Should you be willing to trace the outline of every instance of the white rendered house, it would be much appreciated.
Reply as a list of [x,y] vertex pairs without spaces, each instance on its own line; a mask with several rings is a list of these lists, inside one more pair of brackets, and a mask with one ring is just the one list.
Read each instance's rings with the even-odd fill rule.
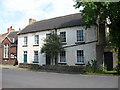
[[[45,54],[41,54],[40,52],[41,48],[43,45],[43,39],[45,39],[47,35],[48,35],[52,32],[51,31],[57,30],[57,34],[62,36],[62,41],[65,51],[61,51],[60,55],[59,53],[58,62],[59,64],[76,65],[85,65],[90,61],[93,59],[94,59],[98,60],[100,64],[103,64],[102,60],[104,59],[104,55],[103,57],[104,52],[102,52],[102,48],[103,50],[105,49],[100,47],[99,38],[99,32],[96,25],[91,26],[91,27],[86,29],[85,24],[82,20],[82,17],[80,13],[78,13],[76,14],[68,15],[45,20],[39,21],[29,25],[26,27],[21,31],[20,32],[18,36],[18,63],[22,63],[35,64],[43,65],[50,64],[50,62],[49,57]],[[98,52],[99,50],[99,54]]]

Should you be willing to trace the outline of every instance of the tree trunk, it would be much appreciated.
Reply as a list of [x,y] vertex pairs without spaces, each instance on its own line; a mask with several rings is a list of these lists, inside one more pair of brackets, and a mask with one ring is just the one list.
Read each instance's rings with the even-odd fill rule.
[[97,51],[96,55],[97,53],[97,59],[96,57],[97,61],[98,67],[102,68],[103,67],[104,59],[104,55],[105,41],[105,24],[99,24],[98,29],[98,43],[96,47],[96,53]]
[[51,55],[51,65],[53,65],[53,57]]
[[56,55],[55,58],[55,65],[58,65],[58,55]]

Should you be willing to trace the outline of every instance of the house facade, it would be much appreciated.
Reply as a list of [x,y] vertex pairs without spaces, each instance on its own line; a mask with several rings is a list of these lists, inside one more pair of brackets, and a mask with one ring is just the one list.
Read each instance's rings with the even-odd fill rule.
[[1,47],[2,53],[1,51],[2,60],[2,64],[10,64],[15,65],[17,62],[17,37],[18,39],[17,34],[19,32],[14,31],[14,28],[13,30],[11,26],[10,28],[8,28],[9,33],[5,36],[1,43]]
[[[84,65],[88,64],[88,61],[95,60],[97,60],[99,57],[98,63],[101,65],[103,65],[104,53],[104,48],[102,48],[102,44],[99,40],[100,33],[99,32],[96,25],[92,25],[90,28],[86,28],[85,25],[86,24],[82,21],[82,17],[80,13],[75,14],[69,15],[68,15],[45,20],[39,21],[29,25],[26,27],[19,33],[18,38],[18,63],[38,64],[41,65],[47,65],[51,64],[49,56],[46,54],[45,53],[43,54],[40,53],[42,47],[44,43],[44,41],[43,41],[51,32],[52,31],[56,31],[58,35],[62,36],[61,41],[63,44],[64,51],[61,51],[61,52],[58,57],[58,63],[60,64],[64,64],[72,66],[77,65]],[[100,51],[99,53],[97,52]]]
[[0,64],[2,64],[2,41],[9,32],[2,34],[0,34]]

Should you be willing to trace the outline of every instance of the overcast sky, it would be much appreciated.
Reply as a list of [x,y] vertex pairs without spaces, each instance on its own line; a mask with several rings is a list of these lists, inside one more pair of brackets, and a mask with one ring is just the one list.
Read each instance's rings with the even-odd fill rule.
[[30,17],[31,18],[35,19],[39,21],[45,19],[47,19],[55,17],[62,16],[75,13],[79,13],[79,10],[74,8],[73,5],[76,3],[72,0],[0,0],[0,34],[3,33],[5,33],[8,27],[9,28],[10,26],[14,26],[13,27],[16,31],[20,29],[19,28],[23,29],[24,27],[28,25],[28,21]]

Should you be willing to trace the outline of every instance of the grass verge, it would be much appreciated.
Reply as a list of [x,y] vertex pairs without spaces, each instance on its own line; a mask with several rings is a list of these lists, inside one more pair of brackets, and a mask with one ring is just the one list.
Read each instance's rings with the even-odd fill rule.
[[54,66],[48,65],[44,66],[34,65],[20,65],[19,68],[22,68],[34,71],[47,72],[63,73],[72,74],[80,74],[89,75],[93,75],[108,76],[120,76],[118,75],[117,75],[117,71],[106,71],[100,72],[102,71],[98,72],[86,72],[86,68],[82,66]]

